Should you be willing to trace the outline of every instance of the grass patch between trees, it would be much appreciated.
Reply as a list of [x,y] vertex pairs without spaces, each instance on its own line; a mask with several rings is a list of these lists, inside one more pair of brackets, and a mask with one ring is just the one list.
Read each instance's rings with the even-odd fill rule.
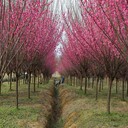
[[0,97],[0,128],[25,128],[29,127],[28,124],[31,123],[29,124],[33,123],[33,125],[32,127],[36,126],[39,128],[44,126],[39,126],[38,119],[40,115],[39,115],[42,109],[42,103],[43,99],[41,98],[42,96],[43,91],[48,90],[48,88],[51,86],[47,86],[50,84],[42,85],[41,84],[39,88],[36,88],[36,92],[34,94],[33,89],[33,84],[31,84],[31,99],[28,99],[27,94],[27,89],[28,85],[27,84],[23,84],[21,79],[20,83],[21,82],[19,86],[19,109],[17,110],[15,106],[15,99],[16,101],[15,94],[15,84],[13,81],[12,85],[12,89],[10,92],[9,88],[9,84],[6,82],[3,83],[2,88],[2,94]]
[[[73,127],[80,128],[128,128],[128,97],[125,97],[125,101],[122,101],[120,97],[121,97],[121,87],[119,86],[118,94],[115,93],[115,87],[113,86],[112,90],[111,109],[111,114],[107,114],[106,110],[107,100],[107,86],[105,82],[104,90],[100,91],[98,95],[98,99],[96,102],[95,97],[95,88],[91,89],[93,88],[89,87],[86,95],[85,96],[84,91],[80,90],[78,86],[76,87],[72,86],[64,85],[66,90],[68,90],[69,95],[74,95],[74,91],[76,95],[77,96],[67,103],[63,109],[64,109],[63,120],[64,118],[65,124],[69,124],[64,127],[65,128],[69,128],[67,127],[75,128]],[[71,122],[68,122],[70,116],[69,115],[76,112],[77,113],[76,115],[80,117]],[[84,87],[83,88],[84,90]],[[67,115],[69,116],[66,116]]]

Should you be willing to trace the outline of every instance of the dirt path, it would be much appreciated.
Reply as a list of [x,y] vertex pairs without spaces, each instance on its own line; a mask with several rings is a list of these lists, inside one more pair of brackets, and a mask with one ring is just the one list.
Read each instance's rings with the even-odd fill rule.
[[59,96],[59,92],[57,87],[53,87],[53,99],[52,112],[49,118],[49,120],[46,128],[57,128],[57,123],[59,119],[61,116],[61,109]]

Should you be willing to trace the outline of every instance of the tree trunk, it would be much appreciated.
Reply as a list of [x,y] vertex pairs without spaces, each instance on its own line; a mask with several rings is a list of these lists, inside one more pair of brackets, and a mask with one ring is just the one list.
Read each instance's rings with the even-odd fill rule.
[[102,79],[102,89],[103,91],[104,83],[104,79]]
[[12,90],[12,71],[10,74],[10,90]]
[[125,81],[123,77],[122,84],[122,100],[124,101],[125,100],[124,95],[124,91]]
[[38,76],[38,86],[37,86],[39,89],[40,78],[39,80],[40,76],[39,74]]
[[0,96],[2,93],[2,77],[0,75]]
[[100,77],[99,81],[100,79],[99,88],[99,92],[101,92],[102,80]]
[[127,92],[126,96],[128,97],[128,79],[127,82],[127,87],[126,94]]
[[80,90],[84,90],[82,88],[83,84],[82,86],[83,82],[83,78],[81,76],[80,81]]
[[31,78],[31,73],[28,73],[28,97],[30,100],[30,90]]
[[34,84],[34,75],[32,75],[33,77],[31,78],[32,82],[32,84]]
[[88,88],[90,88],[90,77],[88,77],[87,82]]
[[23,80],[22,83],[25,84],[25,73],[24,71],[24,76],[22,80]]
[[34,76],[33,80],[34,86],[33,91],[36,92],[36,81],[35,70],[34,72]]
[[85,89],[84,93],[87,94],[87,77],[85,77]]
[[9,84],[9,80],[10,76],[11,75],[7,74],[8,78],[8,86]]
[[18,100],[19,96],[18,91],[19,79],[19,75],[17,71],[16,73],[16,107],[18,110],[19,106]]
[[75,75],[73,80],[74,80],[73,84],[74,82],[74,87],[75,85]]
[[74,85],[76,88],[76,77],[74,77]]
[[95,98],[97,101],[98,97],[98,87],[99,81],[99,77],[97,78],[96,87],[96,94]]
[[118,79],[116,79],[116,95],[118,92]]
[[76,79],[76,86],[77,88],[78,81],[77,76]]
[[92,89],[94,86],[94,82],[95,78],[93,76],[92,78]]
[[19,82],[18,84],[20,87],[21,81],[20,80],[22,79],[19,79],[18,82]]
[[109,79],[108,89],[108,93],[107,104],[107,111],[109,115],[110,113],[110,112],[111,104],[110,106],[111,100],[111,90],[113,81],[110,77]]

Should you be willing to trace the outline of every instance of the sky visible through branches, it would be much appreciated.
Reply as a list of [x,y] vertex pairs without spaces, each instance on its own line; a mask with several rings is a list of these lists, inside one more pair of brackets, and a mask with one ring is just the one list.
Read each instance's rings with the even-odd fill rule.
[[[63,24],[63,20],[62,15],[64,12],[65,14],[69,11],[67,10],[72,10],[72,12],[77,12],[75,13],[79,14],[78,9],[79,11],[78,7],[79,9],[78,0],[67,0],[69,1],[65,0],[54,0],[52,4],[51,5],[51,11],[52,9],[54,14],[58,14],[61,18],[60,17],[61,26]],[[59,57],[61,56],[61,50],[60,50],[62,46],[61,42],[59,42],[56,48],[56,56]],[[66,38],[65,32],[63,32],[62,38],[63,42]]]

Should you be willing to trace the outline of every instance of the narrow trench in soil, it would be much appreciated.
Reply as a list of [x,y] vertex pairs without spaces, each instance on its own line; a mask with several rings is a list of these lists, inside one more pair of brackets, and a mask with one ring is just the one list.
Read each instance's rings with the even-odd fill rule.
[[54,89],[53,92],[53,101],[52,112],[49,118],[48,123],[46,128],[57,128],[57,123],[59,120],[61,116],[61,109],[59,96],[59,92],[57,87],[52,88]]

